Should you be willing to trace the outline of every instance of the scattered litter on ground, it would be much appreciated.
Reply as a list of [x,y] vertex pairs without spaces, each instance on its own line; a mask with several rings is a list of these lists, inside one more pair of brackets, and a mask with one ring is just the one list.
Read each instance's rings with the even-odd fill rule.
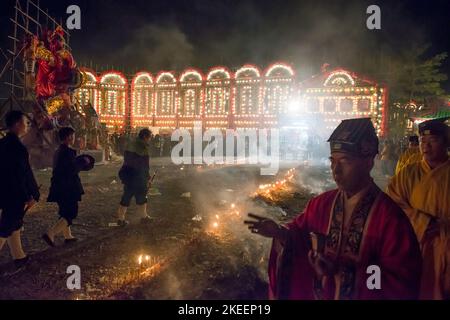
[[105,187],[99,187],[98,190],[99,192],[104,193],[109,192],[109,188]]

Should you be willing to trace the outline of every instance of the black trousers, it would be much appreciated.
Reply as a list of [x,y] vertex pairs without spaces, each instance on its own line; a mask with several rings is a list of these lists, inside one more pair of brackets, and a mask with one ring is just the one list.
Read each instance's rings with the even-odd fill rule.
[[142,205],[147,203],[147,197],[148,189],[146,185],[145,184],[141,185],[141,184],[137,185],[129,184],[124,184],[124,188],[122,198],[120,204],[120,205],[124,207],[129,207],[132,198],[135,197],[137,206],[138,205]]
[[78,213],[78,201],[76,200],[63,200],[57,202],[59,208],[59,212],[58,213],[60,217],[65,219],[68,223],[69,226],[72,225],[72,221],[77,217]]
[[24,208],[26,203],[20,202],[16,203],[6,204],[3,209],[1,214],[0,221],[0,237],[4,238],[8,238],[14,232],[22,228],[23,224],[23,220],[25,213]]

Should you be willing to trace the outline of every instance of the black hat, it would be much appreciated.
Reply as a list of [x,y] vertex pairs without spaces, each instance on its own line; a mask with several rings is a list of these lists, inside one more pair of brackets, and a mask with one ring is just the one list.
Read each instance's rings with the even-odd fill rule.
[[445,123],[446,120],[450,118],[450,117],[443,117],[445,118],[434,119],[426,121],[423,122],[419,124],[419,132],[420,136],[433,135],[442,136],[446,138],[447,138],[448,132],[448,127]]
[[413,136],[409,136],[408,141],[412,143],[417,143],[418,145],[419,141],[418,136],[416,135],[411,135]]
[[347,119],[342,121],[329,138],[331,152],[346,152],[365,157],[374,156],[378,153],[378,148],[379,142],[372,122],[370,118],[359,118],[357,119]]
[[89,171],[94,168],[95,161],[94,157],[93,157],[90,155],[84,154],[77,157],[76,158],[76,163],[78,167],[79,167],[81,171]]

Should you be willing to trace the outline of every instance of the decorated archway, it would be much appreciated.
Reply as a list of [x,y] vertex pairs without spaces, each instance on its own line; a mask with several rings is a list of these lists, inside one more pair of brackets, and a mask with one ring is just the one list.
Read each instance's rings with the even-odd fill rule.
[[232,89],[231,82],[233,78],[231,71],[224,67],[215,67],[210,70],[207,76],[205,94],[205,115],[206,127],[226,129],[229,125],[229,121],[228,117],[233,111],[234,106],[233,105]]
[[180,90],[180,101],[178,113],[179,119],[178,126],[184,128],[192,128],[195,120],[200,121],[203,113],[204,99],[204,89],[203,87],[204,77],[200,71],[195,69],[187,69],[179,76]]
[[80,68],[81,73],[82,71],[83,83],[81,87],[75,91],[76,102],[80,104],[81,108],[82,107],[90,104],[98,113],[98,80],[96,75],[94,71],[86,68]]
[[178,108],[178,101],[179,103],[177,88],[177,82],[175,76],[172,72],[162,71],[157,75],[155,88],[156,92],[155,111],[156,126],[166,129],[171,129],[176,128],[176,116]]
[[145,127],[152,126],[152,116],[154,112],[153,105],[153,96],[154,90],[153,88],[154,84],[152,75],[148,72],[140,72],[135,75],[132,81],[132,87],[131,92],[132,96],[131,101],[131,123],[132,127]]
[[262,78],[261,72],[257,66],[247,64],[238,69],[235,74],[235,86],[236,90],[235,101],[235,110],[234,123],[237,128],[255,128],[259,127],[261,108],[263,100],[262,96],[263,94]]
[[125,125],[128,105],[127,96],[127,86],[128,86],[126,77],[122,73],[115,71],[104,72],[100,77],[100,81],[99,86],[100,92],[98,104],[99,104],[98,111],[101,122],[105,123],[108,128],[123,128]]

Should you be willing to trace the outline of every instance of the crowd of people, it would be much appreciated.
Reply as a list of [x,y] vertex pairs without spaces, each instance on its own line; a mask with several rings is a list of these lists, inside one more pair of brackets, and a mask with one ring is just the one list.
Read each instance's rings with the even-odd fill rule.
[[[399,140],[387,139],[381,142],[380,151],[379,155],[377,156],[380,165],[379,169],[382,174],[389,178],[398,172],[404,165],[410,163],[406,160],[415,160],[420,160],[419,144],[419,140],[417,135],[412,135]],[[415,157],[409,159],[409,156],[415,153]]]
[[[152,157],[165,157],[170,156],[172,148],[177,143],[171,142],[171,136],[168,134],[163,135],[150,133],[149,146],[149,152]],[[135,140],[139,133],[137,132],[115,132],[109,135],[108,134],[107,144],[109,149],[113,152],[118,155],[124,155],[127,146],[130,142]]]
[[[408,147],[399,153],[392,142],[386,141],[381,148],[373,124],[369,118],[343,120],[329,138],[331,171],[337,187],[311,199],[302,213],[289,224],[280,225],[270,219],[251,213],[245,222],[253,233],[274,239],[269,264],[270,296],[279,299],[450,299],[450,163],[448,149],[450,145],[449,128],[443,119],[430,120],[419,124],[419,136],[408,137]],[[0,219],[0,250],[7,242],[14,261],[19,268],[29,260],[22,247],[20,234],[25,214],[40,200],[40,188],[33,174],[27,150],[20,139],[28,131],[28,121],[21,111],[11,111],[6,115],[7,135],[0,140],[0,207],[2,211]],[[136,134],[110,135],[111,148],[125,158],[118,174],[123,184],[123,193],[117,212],[117,226],[127,226],[126,213],[133,197],[136,202],[140,223],[148,223],[151,219],[147,211],[147,194],[151,184],[149,161],[151,156],[167,156],[170,152],[170,138],[152,134],[149,129],[142,129]],[[59,219],[41,237],[50,246],[55,246],[55,236],[62,235],[67,245],[77,240],[69,229],[78,212],[78,205],[84,192],[78,172],[94,168],[94,158],[79,154],[72,148],[76,135],[72,128],[64,127],[59,130],[60,147],[55,151],[50,190],[47,202],[57,202]],[[377,156],[381,162],[382,168],[391,179],[384,193],[370,177]],[[379,279],[369,284],[369,270],[380,270]]]

